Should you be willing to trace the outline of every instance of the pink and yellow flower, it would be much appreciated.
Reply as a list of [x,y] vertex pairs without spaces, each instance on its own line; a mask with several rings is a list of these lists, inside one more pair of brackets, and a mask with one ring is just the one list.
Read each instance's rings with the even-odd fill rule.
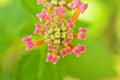
[[[40,21],[44,23],[45,24],[36,24],[36,28],[34,32],[34,34],[44,35],[44,40],[40,40],[35,42],[33,40],[32,42],[32,37],[31,35],[27,37],[23,38],[23,40],[26,44],[26,50],[31,50],[31,49],[43,44],[43,43],[47,43],[48,47],[48,51],[49,50],[47,54],[46,62],[54,62],[52,63],[56,64],[60,58],[60,55],[58,55],[58,52],[60,52],[62,57],[63,58],[69,54],[75,53],[74,54],[78,57],[79,57],[81,53],[86,51],[85,46],[86,45],[81,44],[79,44],[76,46],[73,44],[71,42],[72,39],[84,40],[86,39],[86,35],[87,29],[85,28],[79,28],[79,30],[80,32],[76,34],[73,34],[73,29],[75,26],[76,28],[75,23],[78,18],[80,14],[80,13],[84,13],[88,6],[88,5],[83,3],[79,0],[74,0],[76,1],[72,2],[69,0],[59,0],[61,1],[55,0],[38,0],[38,4],[43,4],[45,8],[40,13],[36,15]],[[67,11],[68,10],[73,10],[75,11],[72,17],[67,19],[65,18]],[[61,49],[60,51],[58,50]]]

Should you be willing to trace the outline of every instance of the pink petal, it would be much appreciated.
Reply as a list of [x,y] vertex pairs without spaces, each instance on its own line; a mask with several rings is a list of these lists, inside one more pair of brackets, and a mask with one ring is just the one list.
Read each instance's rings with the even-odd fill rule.
[[79,57],[81,52],[79,49],[74,49],[74,51],[73,51],[76,56]]
[[67,49],[66,47],[66,52],[67,54],[71,53],[72,50],[68,47]]
[[84,4],[80,6],[79,7],[81,12],[84,13],[87,8],[88,8],[88,4]]
[[61,7],[59,9],[59,14],[62,14],[64,17],[66,10],[66,9]]
[[85,28],[80,28],[80,30],[79,28],[80,32],[78,36],[78,39],[82,39],[85,40],[86,39],[86,35],[87,29]]
[[53,64],[57,64],[57,63],[60,58],[60,56],[55,56],[55,58],[54,56],[52,60]]
[[41,10],[43,11],[41,13],[36,15],[39,19],[41,22],[43,19],[47,14],[45,10]]
[[78,35],[78,39],[86,40],[86,34],[85,33],[81,33]]
[[67,39],[63,41],[63,45],[64,43],[65,45],[70,43],[70,40]]
[[69,28],[73,28],[75,26],[72,22],[71,19],[68,19],[67,22]]
[[23,39],[24,42],[28,42],[32,40],[32,36],[31,35],[24,38]]
[[66,11],[66,9],[61,7],[54,7],[54,9],[55,15],[60,14],[64,16]]
[[48,53],[47,55],[46,62],[51,62],[53,57],[51,54],[52,53]]
[[47,55],[46,62],[53,62],[53,64],[57,64],[57,63],[60,58],[60,56],[54,56],[50,54],[52,53],[48,53]]
[[78,57],[80,56],[81,52],[85,52],[85,46],[83,45],[78,44],[78,46],[73,50],[74,54]]
[[80,50],[76,48],[76,49],[73,50],[74,54],[78,57],[80,56],[81,51]]
[[58,46],[50,45],[49,48],[49,50],[52,50],[57,51],[58,50]]
[[59,10],[58,7],[54,7],[54,9],[55,15],[59,14]]
[[87,31],[87,29],[85,28],[79,28],[79,29],[81,33],[86,33]]
[[73,3],[71,3],[67,5],[69,8],[73,9]]
[[78,48],[79,50],[80,48],[81,52],[86,52],[85,46],[84,45],[80,45],[79,43]]
[[35,45],[31,42],[26,43],[27,47],[26,48],[27,51],[33,49],[31,48],[35,48]]
[[66,51],[64,50],[59,51],[61,52],[62,57],[63,59],[66,55]]
[[37,0],[37,3],[40,4],[42,3],[42,0]]
[[75,0],[74,3],[71,3],[67,5],[68,7],[72,9],[79,8],[82,13],[84,13],[84,11],[88,8],[88,4],[85,4],[80,1],[80,0]]
[[30,50],[35,47],[35,45],[32,41],[32,36],[28,36],[28,37],[23,38],[23,40],[26,44],[26,49],[27,51]]
[[42,34],[42,28],[40,24],[36,24],[36,28],[34,32],[34,34]]
[[47,15],[46,14],[45,19],[49,22],[54,19],[54,15]]
[[47,2],[43,5],[47,8],[49,9],[53,6],[48,2]]
[[64,23],[64,19],[60,18],[58,18],[58,22],[63,23]]
[[80,0],[75,0],[74,3],[71,3],[67,5],[69,8],[73,9],[77,8],[80,3]]
[[75,2],[74,2],[72,7],[75,8],[80,4],[80,0],[75,0]]
[[70,29],[68,32],[68,36],[69,38],[73,38],[73,30]]
[[67,55],[71,53],[72,51],[68,46],[67,48],[60,51],[61,53],[63,59],[66,55]]

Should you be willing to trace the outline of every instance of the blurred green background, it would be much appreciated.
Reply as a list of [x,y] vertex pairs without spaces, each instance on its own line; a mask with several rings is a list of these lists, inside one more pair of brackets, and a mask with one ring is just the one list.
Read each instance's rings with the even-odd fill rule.
[[[89,31],[88,31],[87,35],[88,37],[86,41],[79,41],[75,40],[72,42],[76,44],[79,43],[83,43],[86,45],[87,51],[86,53],[82,54],[80,58],[76,58],[75,55],[69,55],[64,59],[60,59],[60,60],[57,65],[54,65],[50,63],[46,63],[45,60],[47,49],[46,45],[41,46],[37,48],[27,52],[25,50],[25,44],[21,41],[24,36],[31,35],[34,29],[34,24],[38,22],[37,17],[36,19],[35,14],[40,12],[41,8],[41,6],[37,6],[36,4],[36,0],[0,0],[0,80],[120,80],[120,0],[81,0],[84,2],[88,3],[89,7],[85,13],[86,14],[81,14],[79,19],[76,23],[78,29],[78,27],[87,27]],[[77,32],[77,29],[74,30]]]

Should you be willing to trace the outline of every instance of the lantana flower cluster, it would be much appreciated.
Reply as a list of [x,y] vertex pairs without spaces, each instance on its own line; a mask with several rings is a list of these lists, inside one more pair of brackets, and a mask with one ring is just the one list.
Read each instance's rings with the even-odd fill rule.
[[[76,45],[72,44],[71,41],[73,39],[84,40],[86,39],[86,35],[87,29],[85,28],[79,28],[81,26],[75,26],[75,24],[74,24],[78,18],[80,14],[80,13],[84,13],[88,6],[88,4],[85,4],[83,3],[79,0],[73,0],[75,1],[69,0],[38,0],[37,4],[39,5],[43,5],[44,7],[41,12],[36,15],[40,21],[41,22],[43,22],[43,24],[35,24],[36,28],[34,32],[34,34],[37,34],[41,36],[44,35],[44,40],[33,41],[32,37],[31,35],[24,38],[23,39],[23,40],[26,44],[26,50],[31,50],[31,49],[43,44],[43,43],[47,43],[48,47],[48,51],[46,59],[46,62],[53,62],[53,64],[56,64],[60,58],[60,57],[64,58],[66,55],[74,53],[77,57],[79,57],[81,53],[86,51],[85,46],[84,44],[80,44]],[[67,16],[67,10],[70,11],[74,11],[74,15],[73,13],[72,17],[66,19],[65,16]],[[78,27],[79,30],[79,33],[73,34],[73,29],[74,27]],[[58,53],[59,51],[61,55],[58,55]]]

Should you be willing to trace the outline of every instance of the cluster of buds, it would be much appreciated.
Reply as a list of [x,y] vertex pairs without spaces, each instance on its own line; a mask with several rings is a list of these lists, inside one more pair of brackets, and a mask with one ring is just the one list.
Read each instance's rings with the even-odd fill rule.
[[[86,39],[86,35],[87,29],[85,28],[79,28],[79,33],[73,34],[73,29],[75,26],[75,24],[74,24],[78,18],[80,14],[81,13],[85,13],[83,12],[87,9],[88,5],[83,3],[79,0],[69,1],[71,0],[38,0],[38,4],[42,4],[44,5],[44,9],[38,14],[36,15],[40,21],[41,22],[43,22],[43,24],[36,24],[36,28],[34,32],[34,34],[37,34],[42,36],[43,33],[44,37],[44,40],[32,41],[32,37],[31,35],[24,38],[23,39],[23,40],[26,44],[26,50],[30,50],[35,47],[44,44],[42,43],[47,43],[48,47],[48,51],[49,50],[47,55],[46,62],[53,62],[53,64],[56,64],[60,58],[60,55],[58,55],[58,49],[61,54],[61,55],[63,59],[66,55],[74,53],[77,57],[79,57],[81,53],[86,51],[85,47],[86,46],[82,44],[78,44],[76,47],[73,43],[72,45],[71,40],[73,39],[84,40]],[[65,18],[67,10],[71,10],[75,11],[71,18],[65,19],[67,18]]]

